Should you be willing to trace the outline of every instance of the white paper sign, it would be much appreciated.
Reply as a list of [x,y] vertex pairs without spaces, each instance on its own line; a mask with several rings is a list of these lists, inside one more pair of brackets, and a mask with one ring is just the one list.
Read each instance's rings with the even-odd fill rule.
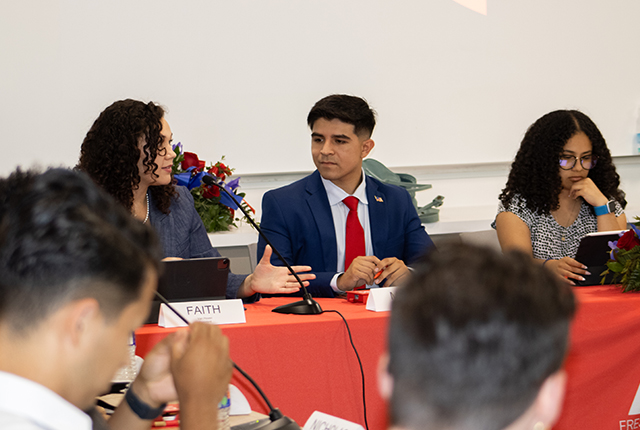
[[364,430],[364,427],[358,424],[339,418],[318,411],[314,411],[305,424],[302,430]]
[[[245,323],[246,321],[243,304],[241,299],[233,299],[229,300],[210,300],[206,301],[174,302],[170,303],[171,306],[191,323],[196,321],[214,324],[224,324]],[[188,325],[170,309],[165,304],[161,304],[158,322],[159,327],[185,327]]]
[[397,287],[385,287],[383,288],[374,288],[370,289],[366,305],[366,309],[377,312],[386,311],[390,311],[392,303],[396,293]]

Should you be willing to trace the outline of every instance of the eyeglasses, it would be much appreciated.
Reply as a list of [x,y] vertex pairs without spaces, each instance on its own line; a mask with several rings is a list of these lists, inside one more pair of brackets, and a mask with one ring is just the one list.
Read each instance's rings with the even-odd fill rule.
[[596,165],[597,157],[593,155],[587,155],[582,157],[578,157],[570,155],[562,155],[559,160],[559,164],[561,169],[566,170],[570,170],[574,168],[578,160],[580,160],[580,164],[584,170],[588,170],[593,169]]

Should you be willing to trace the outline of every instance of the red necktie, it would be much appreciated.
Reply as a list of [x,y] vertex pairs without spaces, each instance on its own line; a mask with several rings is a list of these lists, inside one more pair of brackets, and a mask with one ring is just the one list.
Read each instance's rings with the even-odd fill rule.
[[346,224],[345,257],[345,263],[344,270],[346,271],[349,267],[354,259],[359,256],[365,256],[366,252],[364,230],[359,220],[357,210],[359,201],[356,197],[351,196],[344,198],[343,202],[349,209]]

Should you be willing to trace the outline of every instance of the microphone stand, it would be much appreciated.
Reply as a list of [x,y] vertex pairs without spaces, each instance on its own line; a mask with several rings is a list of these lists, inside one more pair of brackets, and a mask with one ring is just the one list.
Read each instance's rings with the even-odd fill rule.
[[299,277],[290,265],[273,245],[247,212],[236,199],[233,193],[231,193],[223,186],[218,183],[217,178],[210,175],[205,174],[201,181],[210,186],[215,186],[226,193],[236,204],[254,228],[271,248],[273,251],[288,269],[300,285],[303,293],[303,300],[276,307],[271,311],[276,313],[305,315],[310,314],[319,314],[323,313],[321,306],[314,300],[304,285]]
[[[234,362],[232,361],[233,367],[240,373],[254,386],[269,408],[269,419],[268,423],[264,418],[253,423],[249,426],[243,426],[244,430],[301,430],[299,425],[289,417],[283,415],[281,411],[277,408],[274,408],[265,394],[255,381],[242,369]],[[164,304],[184,322],[188,325],[191,323],[183,316],[169,303],[167,299],[156,290],[155,294],[160,300]]]

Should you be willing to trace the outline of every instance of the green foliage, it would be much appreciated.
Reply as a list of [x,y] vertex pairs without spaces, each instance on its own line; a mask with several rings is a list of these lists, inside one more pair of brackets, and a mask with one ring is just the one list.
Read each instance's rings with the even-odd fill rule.
[[[235,211],[221,202],[220,191],[217,187],[201,184],[198,179],[190,191],[194,199],[194,206],[202,220],[207,232],[227,231],[232,226],[237,227],[234,221],[241,221],[240,217],[235,219]],[[182,174],[191,166],[195,165],[196,169],[189,180],[189,188],[197,172],[201,175],[203,171],[218,177],[218,180],[223,182],[228,177],[232,175],[234,169],[224,164],[224,156],[216,163],[206,167],[205,162],[198,159],[197,154],[183,151],[182,145],[178,142],[173,149],[176,155],[173,162],[172,175]],[[256,211],[244,200],[245,194],[234,191],[237,200],[241,200],[240,205],[249,213]],[[230,185],[235,190],[238,185]],[[185,153],[189,158],[185,162]],[[246,219],[243,213],[242,221]],[[231,182],[238,182],[239,179]]]
[[208,199],[202,196],[204,190],[201,186],[190,191],[194,198],[195,207],[203,222],[207,232],[227,231],[231,225],[235,226],[232,211],[226,206],[220,203],[218,198],[212,198]]

